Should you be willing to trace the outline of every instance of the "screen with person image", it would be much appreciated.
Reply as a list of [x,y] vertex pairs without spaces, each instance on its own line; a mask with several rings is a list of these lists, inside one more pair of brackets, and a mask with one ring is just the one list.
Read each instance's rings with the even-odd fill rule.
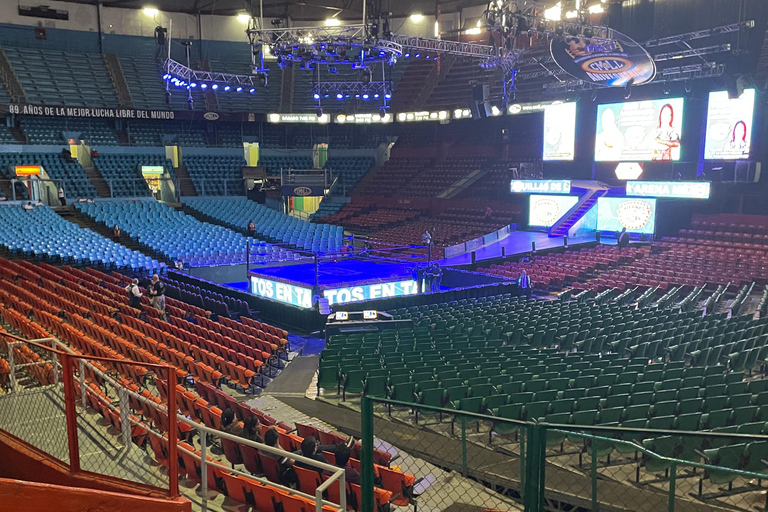
[[755,97],[755,89],[747,89],[737,98],[729,98],[728,91],[716,91],[709,94],[706,129],[704,158],[710,160],[725,160],[748,159],[750,154]]
[[661,99],[598,105],[596,129],[595,161],[676,161],[680,159],[684,98],[664,98]]
[[569,161],[574,159],[575,135],[576,109],[576,103],[562,103],[558,104],[547,105],[544,110],[543,161]]

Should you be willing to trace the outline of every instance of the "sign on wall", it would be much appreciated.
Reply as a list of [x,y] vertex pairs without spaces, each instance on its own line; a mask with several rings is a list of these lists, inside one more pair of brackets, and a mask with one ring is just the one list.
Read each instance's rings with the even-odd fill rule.
[[655,181],[626,181],[626,196],[633,196],[671,198],[706,199],[710,198],[710,192],[711,186],[710,182],[687,182],[683,181],[677,182]]
[[417,282],[413,280],[402,281],[387,283],[380,283],[368,285],[356,286],[327,290],[323,292],[324,297],[328,299],[329,305],[350,303],[371,300],[405,296],[418,294],[418,289]]
[[569,194],[571,189],[571,180],[511,180],[510,189],[511,193],[551,194]]

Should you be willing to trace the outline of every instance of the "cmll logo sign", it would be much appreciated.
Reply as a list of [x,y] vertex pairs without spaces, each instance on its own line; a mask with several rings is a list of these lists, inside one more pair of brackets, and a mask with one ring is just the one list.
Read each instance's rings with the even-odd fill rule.
[[219,119],[219,114],[215,112],[206,112],[203,117],[207,120],[214,121]]
[[295,187],[294,190],[294,194],[298,196],[308,196],[312,193],[312,189],[309,187],[301,186],[299,187]]
[[617,215],[622,225],[630,230],[638,230],[644,227],[652,215],[651,207],[645,202],[634,200],[636,201],[627,201],[621,204],[617,210]]

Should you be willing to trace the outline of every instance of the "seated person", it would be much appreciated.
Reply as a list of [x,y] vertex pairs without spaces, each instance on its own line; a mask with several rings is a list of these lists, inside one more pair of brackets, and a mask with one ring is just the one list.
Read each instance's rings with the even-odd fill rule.
[[[294,453],[304,457],[315,460],[322,463],[328,464],[327,460],[322,453],[323,451],[334,452],[336,448],[336,445],[320,445],[314,436],[308,436],[301,442],[301,450]],[[324,471],[316,466],[312,466],[297,460],[294,465],[303,469],[312,470],[322,473]]]
[[345,482],[360,485],[360,475],[358,471],[348,465],[348,463],[350,456],[350,447],[344,444],[338,444],[334,450],[335,462],[335,466],[345,469]]
[[263,443],[264,442],[259,432],[259,422],[256,416],[249,416],[244,420],[243,431],[241,436],[251,441],[259,443]]
[[221,414],[222,427],[222,431],[229,434],[237,436],[243,436],[243,428],[239,422],[235,420],[235,414],[233,410],[228,408]]

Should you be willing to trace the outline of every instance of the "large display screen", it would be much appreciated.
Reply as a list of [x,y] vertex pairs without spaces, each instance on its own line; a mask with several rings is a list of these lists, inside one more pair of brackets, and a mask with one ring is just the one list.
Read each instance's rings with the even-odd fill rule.
[[653,234],[655,230],[656,199],[612,197],[600,197],[597,203],[598,214],[597,231],[619,232],[622,228],[626,228],[628,232],[633,233]]
[[569,161],[574,159],[575,133],[576,109],[576,103],[564,103],[560,104],[547,105],[544,109],[543,161]]
[[562,194],[570,194],[571,184],[571,180],[511,180],[510,187],[511,193]]
[[595,155],[595,161],[676,161],[680,159],[684,98],[665,98],[652,100],[598,105],[597,116]]
[[540,227],[549,227],[553,225],[575,205],[578,201],[578,196],[530,195],[529,212],[529,226]]
[[323,290],[323,295],[328,301],[329,305],[342,304],[394,297],[398,297],[418,294],[419,290],[416,280],[406,280],[396,282],[371,284],[328,290]]
[[312,307],[312,289],[292,285],[262,278],[250,276],[251,288],[251,293],[257,296],[291,305],[301,308],[308,309]]
[[755,93],[755,89],[746,89],[739,98],[729,99],[727,91],[710,92],[709,96],[704,159],[710,159],[729,160],[734,159],[748,159],[750,153]]

